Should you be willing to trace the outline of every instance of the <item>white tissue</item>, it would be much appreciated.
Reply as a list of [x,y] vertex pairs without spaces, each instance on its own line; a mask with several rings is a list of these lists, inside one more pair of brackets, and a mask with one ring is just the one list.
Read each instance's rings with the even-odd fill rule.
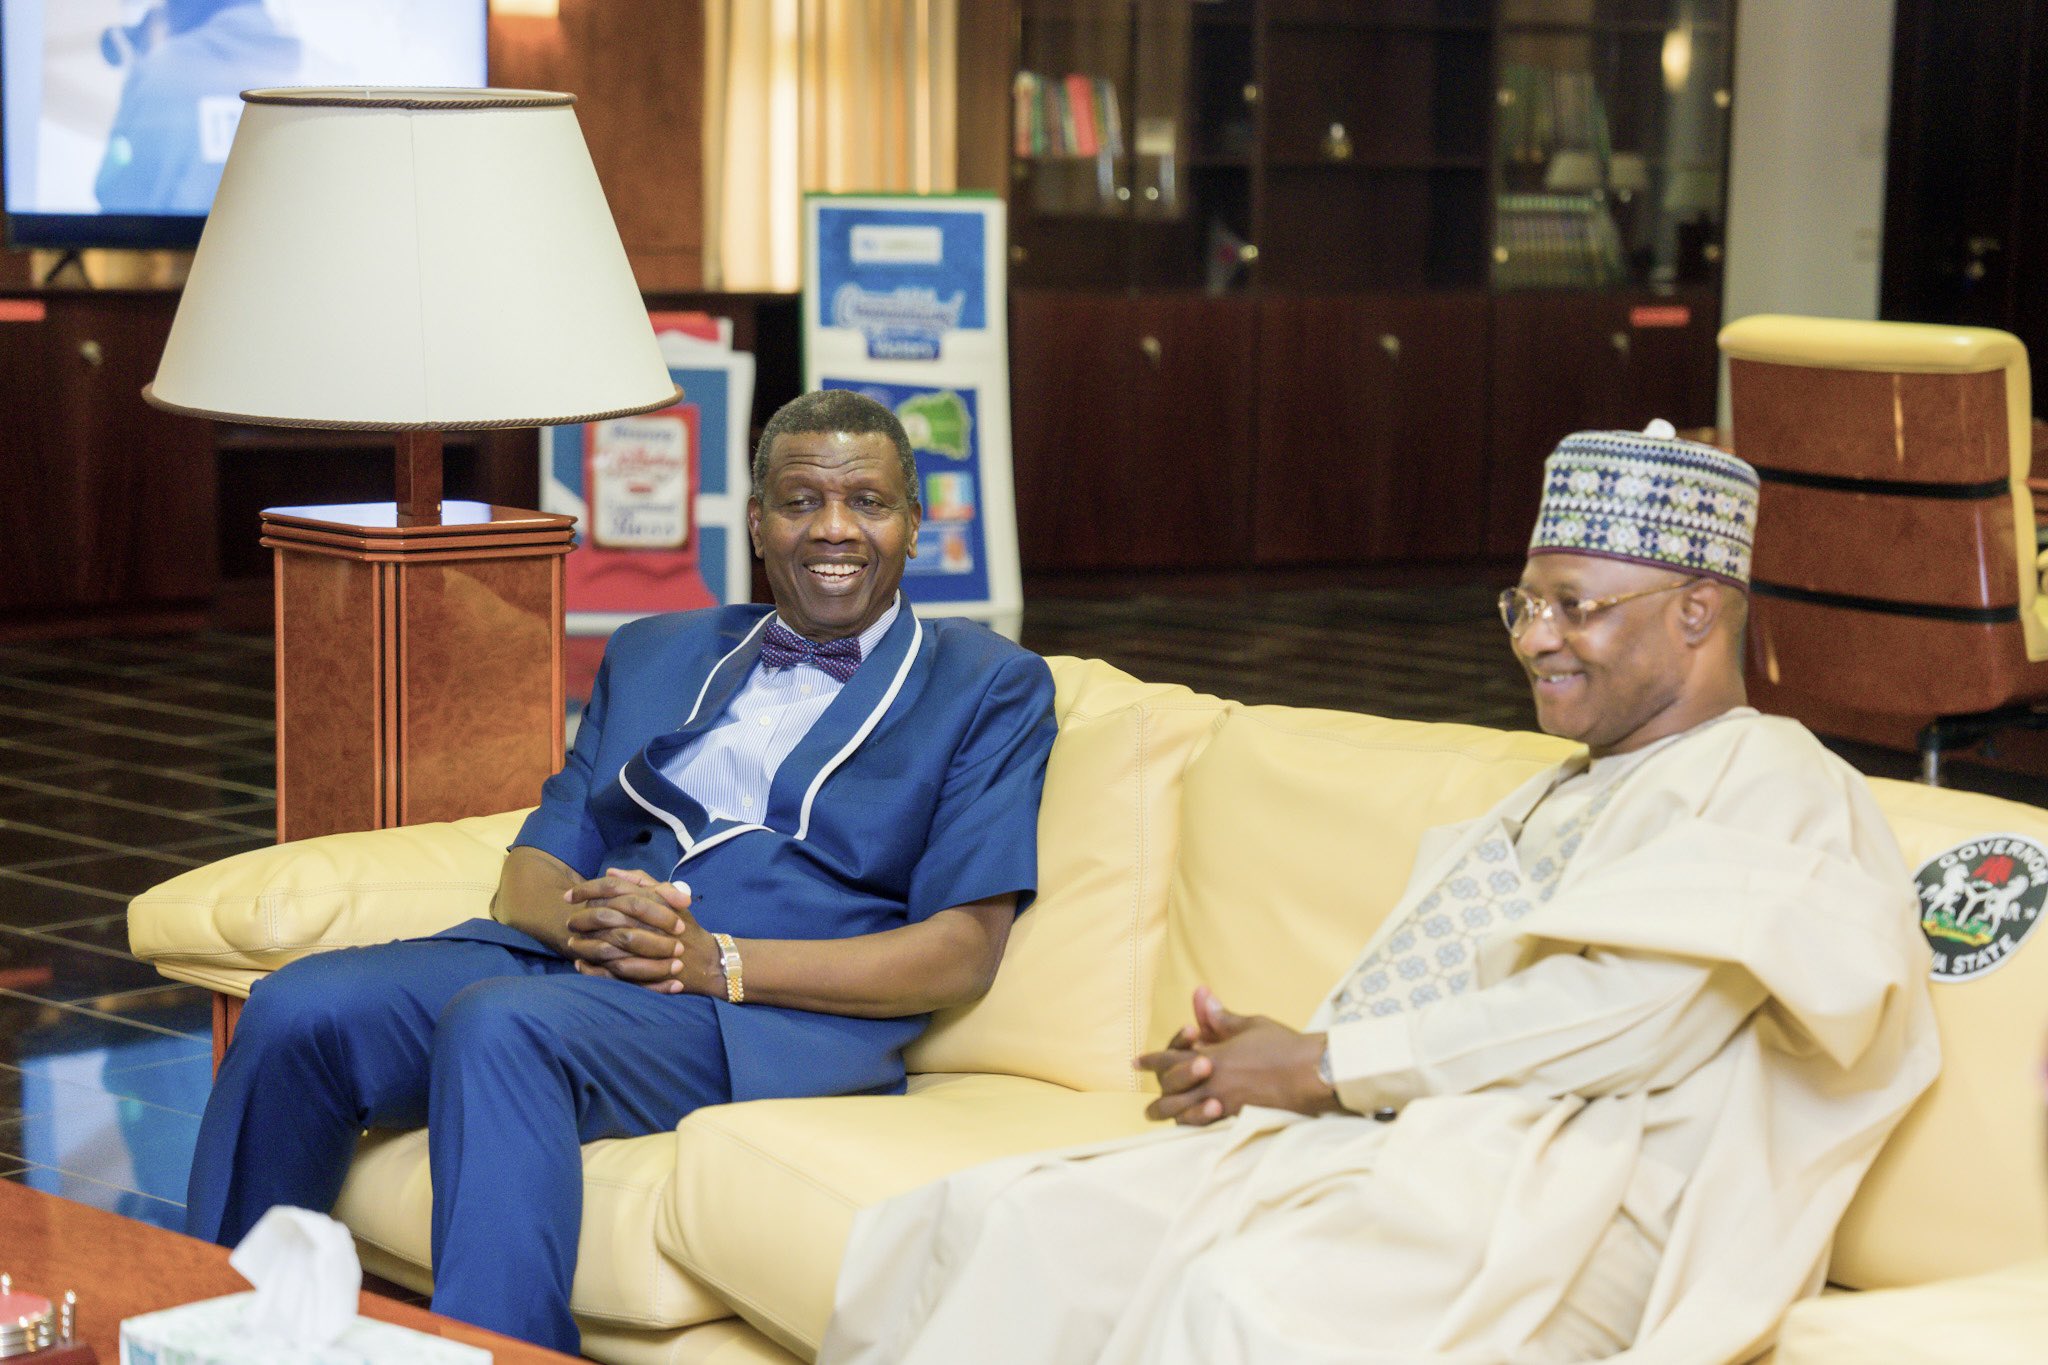
[[265,1213],[229,1256],[230,1265],[256,1287],[243,1321],[244,1330],[308,1348],[328,1347],[356,1321],[362,1273],[351,1235],[344,1225],[319,1213],[278,1205]]

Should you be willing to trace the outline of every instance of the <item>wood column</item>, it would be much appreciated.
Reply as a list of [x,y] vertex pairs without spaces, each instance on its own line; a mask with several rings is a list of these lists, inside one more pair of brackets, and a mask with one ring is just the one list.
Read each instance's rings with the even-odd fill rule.
[[564,731],[562,559],[572,547],[573,517],[450,500],[435,525],[405,525],[395,503],[266,509],[261,543],[275,552],[277,668],[277,816],[279,841],[493,813],[534,804],[543,781],[562,765]]
[[212,1069],[217,1073],[231,1040],[245,1002],[244,998],[216,991],[211,994],[212,1016]]

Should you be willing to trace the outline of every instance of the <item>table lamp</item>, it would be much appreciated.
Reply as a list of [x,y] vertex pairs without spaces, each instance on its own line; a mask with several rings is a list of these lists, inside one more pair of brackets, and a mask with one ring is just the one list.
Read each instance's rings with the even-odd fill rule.
[[395,502],[265,509],[262,532],[276,562],[278,827],[280,839],[465,816],[529,805],[562,758],[561,559],[571,547],[573,518],[441,498],[442,432],[585,423],[662,408],[678,400],[574,115],[574,96],[539,91],[297,88],[250,91],[148,401],[170,411],[240,424],[394,432],[397,491]]

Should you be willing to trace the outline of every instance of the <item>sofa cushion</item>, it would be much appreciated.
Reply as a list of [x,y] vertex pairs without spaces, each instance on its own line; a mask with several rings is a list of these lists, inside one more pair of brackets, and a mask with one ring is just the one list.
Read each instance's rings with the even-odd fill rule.
[[992,990],[974,1005],[942,1013],[905,1057],[912,1072],[995,1072],[1030,1077],[1080,1089],[1134,1091],[1138,1084],[1130,1060],[1140,1048],[1165,914],[1166,887],[1178,843],[1180,774],[1232,705],[1176,686],[1149,686],[1098,662],[1056,658],[1053,662],[1059,732],[1049,763],[1039,828],[1040,895],[1015,925]]
[[[675,1170],[675,1134],[663,1133],[639,1138],[593,1142],[583,1147],[584,1211],[570,1306],[577,1316],[631,1329],[670,1329],[730,1316],[732,1310],[656,1248],[656,1224],[664,1215],[669,1183]],[[369,1133],[361,1142],[333,1212],[360,1240],[415,1269],[406,1282],[429,1285],[431,1190],[425,1130]]]
[[730,1317],[673,1332],[641,1331],[592,1322],[581,1323],[581,1350],[586,1357],[612,1365],[803,1365],[802,1359],[769,1340],[742,1319]]
[[[1966,980],[1935,980],[1932,995],[1942,1039],[1942,1072],[1887,1144],[1844,1219],[1829,1273],[1836,1282],[1859,1288],[1881,1288],[1971,1274],[2048,1254],[2048,1123],[2039,1082],[2044,1042],[2048,1042],[2048,925],[2038,925],[2009,957],[1987,972]],[[2021,835],[2048,849],[2048,811],[1995,798],[1882,779],[1870,783],[1901,844],[1909,869],[1985,835]]]
[[173,877],[132,900],[128,922],[132,952],[161,966],[228,971],[271,971],[309,952],[428,935],[487,913],[507,848],[526,814],[517,811],[450,822],[334,835],[249,851]]
[[1233,711],[1188,770],[1182,797],[1180,855],[1169,888],[1167,930],[1146,1040],[1156,1045],[1189,1019],[1192,989],[1206,983],[1237,1013],[1264,1013],[1298,1027],[1304,1023],[1404,889],[1423,830],[1477,815],[1535,773],[1571,752],[1570,744],[1540,735],[1262,705]]
[[1861,1293],[1830,1294],[1795,1305],[1785,1319],[1770,1365],[1842,1365],[1846,1362],[1882,1362],[1886,1365],[2036,1365],[2048,1352],[2048,1259],[1963,1279],[1940,1281],[1917,1287]]
[[683,1121],[675,1136],[676,1172],[658,1234],[659,1245],[768,1336],[808,1359],[814,1355],[830,1315],[837,1269],[858,1209],[971,1165],[1009,1155],[1121,1137],[1146,1130],[1141,1097],[1128,1093],[1084,1093],[1021,1077],[992,1075],[914,1076],[908,1096],[759,1101],[701,1109]]

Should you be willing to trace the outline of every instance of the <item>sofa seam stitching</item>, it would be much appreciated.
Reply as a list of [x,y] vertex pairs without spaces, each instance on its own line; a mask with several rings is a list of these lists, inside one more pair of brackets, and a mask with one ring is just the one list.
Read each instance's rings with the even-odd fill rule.
[[[678,1325],[658,1321],[652,1314],[632,1317],[596,1310],[585,1309],[580,1316],[593,1318],[602,1324],[629,1330],[648,1330],[678,1333],[725,1319],[714,1318]],[[411,1254],[379,1238],[349,1227],[351,1236],[376,1248],[391,1257],[418,1268],[420,1264]],[[433,1274],[431,1266],[425,1266],[429,1276]],[[687,1267],[678,1267],[689,1273]]]
[[[286,901],[345,892],[353,894],[400,890],[492,889],[496,883],[487,880],[444,879],[422,879],[396,882],[345,882],[294,889],[271,889],[260,893],[259,900]],[[173,895],[156,895],[146,892],[134,899],[149,898],[154,905],[195,907],[218,905],[223,898],[219,896]]]
[[[776,1167],[821,1194],[858,1214],[864,1206],[783,1159],[768,1152],[757,1142],[742,1139],[704,1118],[694,1126],[700,1135],[746,1151],[765,1164]],[[807,1339],[785,1315],[769,1307],[759,1299],[728,1282],[724,1277],[712,1274],[694,1264],[683,1264],[682,1268],[716,1291],[744,1321],[753,1322],[743,1310],[743,1306],[777,1325],[792,1339]]]
[[[355,947],[378,946],[402,940],[378,939],[366,943],[347,940],[329,940],[323,939],[294,943],[279,942],[273,930],[265,944],[250,946],[234,946],[218,949],[170,949],[154,957],[143,957],[144,961],[182,961],[200,958],[216,958],[242,956],[255,952],[278,951],[296,949],[343,949]],[[269,972],[275,968],[253,967],[247,970]]]
[[[1143,1027],[1138,1014],[1139,980],[1139,937],[1142,927],[1143,891],[1148,868],[1146,861],[1147,831],[1146,771],[1149,709],[1141,705],[1137,710],[1135,750],[1134,830],[1136,845],[1127,955],[1127,1014],[1132,1032],[1129,1037],[1130,1055],[1134,1056],[1143,1051]],[[1126,1068],[1124,1087],[1131,1093],[1139,1093],[1135,1072]]]
[[[1305,729],[1277,723],[1265,717],[1251,714],[1251,708],[1244,708],[1237,714],[1245,720],[1276,732],[1298,737],[1310,737],[1356,749],[1388,750],[1402,752],[1422,752],[1484,763],[1503,762],[1528,762],[1542,767],[1554,763],[1555,759],[1540,760],[1512,754],[1485,754],[1467,748],[1420,742],[1370,740],[1333,734],[1313,729]],[[1412,724],[1480,729],[1488,728],[1455,722],[1406,722]],[[1511,736],[1522,732],[1496,731]],[[1364,713],[1340,713],[1335,714],[1360,715]]]
[[1068,709],[1061,724],[1090,723],[1114,717],[1125,711],[1158,710],[1183,711],[1221,711],[1229,705],[1219,699],[1202,700],[1197,698],[1171,700],[1161,699],[1144,699],[1123,703],[1105,711],[1093,711],[1078,707]]
[[804,1182],[819,1192],[830,1196],[856,1213],[864,1206],[852,1199],[836,1191],[832,1187],[783,1158],[770,1154],[759,1144],[753,1141],[739,1138],[707,1119],[697,1125],[699,1131],[708,1136],[715,1136],[729,1145],[742,1147]]

